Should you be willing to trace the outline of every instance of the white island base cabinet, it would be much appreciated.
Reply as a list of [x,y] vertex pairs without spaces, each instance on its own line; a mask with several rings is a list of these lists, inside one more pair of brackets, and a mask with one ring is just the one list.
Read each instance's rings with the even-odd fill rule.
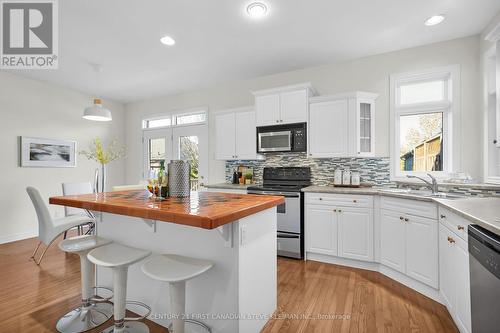
[[[255,333],[260,331],[277,308],[277,247],[276,243],[277,221],[276,208],[271,208],[231,223],[223,227],[226,231],[217,229],[209,230],[159,221],[144,220],[139,218],[104,213],[97,223],[97,235],[134,247],[148,249],[156,253],[171,253],[209,260],[214,263],[214,267],[200,276],[188,281],[186,288],[186,312],[210,326],[213,332],[228,333]],[[128,272],[127,291],[127,299],[140,301],[152,307],[150,319],[165,327],[170,324],[170,301],[168,284],[153,280],[145,275],[140,268],[142,263],[131,265]],[[98,285],[109,287],[113,286],[111,269],[97,267]]]

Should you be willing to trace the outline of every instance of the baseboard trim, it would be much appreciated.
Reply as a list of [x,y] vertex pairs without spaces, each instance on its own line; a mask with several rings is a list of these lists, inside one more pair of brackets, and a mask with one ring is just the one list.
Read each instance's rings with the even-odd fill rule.
[[12,242],[25,239],[36,237],[38,236],[38,232],[34,231],[30,231],[28,232],[18,233],[2,236],[0,236],[0,244],[3,244]]
[[334,264],[349,267],[374,271],[378,272],[426,296],[441,304],[445,305],[439,293],[439,290],[433,288],[386,266],[376,262],[367,262],[331,256],[313,253],[306,253],[307,260],[317,261],[330,264]]

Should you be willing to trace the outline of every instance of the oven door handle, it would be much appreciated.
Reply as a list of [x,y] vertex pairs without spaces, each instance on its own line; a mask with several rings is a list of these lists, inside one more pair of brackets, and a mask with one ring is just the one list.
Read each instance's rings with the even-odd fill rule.
[[278,233],[277,238],[294,239],[300,239],[300,235],[294,235],[288,234]]
[[264,191],[257,191],[249,190],[248,189],[247,194],[266,195],[284,196],[285,197],[296,198],[300,197],[300,194],[299,193],[291,192],[282,192]]

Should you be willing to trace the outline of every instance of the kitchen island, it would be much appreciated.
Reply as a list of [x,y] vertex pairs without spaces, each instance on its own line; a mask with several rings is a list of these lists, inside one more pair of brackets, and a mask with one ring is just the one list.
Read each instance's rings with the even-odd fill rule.
[[[187,283],[186,312],[191,318],[201,320],[210,326],[214,332],[241,333],[258,333],[277,308],[277,262],[276,233],[277,215],[276,206],[284,202],[283,197],[271,196],[202,192],[193,192],[190,198],[172,198],[162,201],[155,201],[149,198],[149,192],[145,191],[125,191],[49,198],[50,203],[98,212],[97,235],[126,245],[150,250],[157,253],[172,253],[209,260],[214,263],[214,268]],[[153,307],[150,319],[166,327],[170,322],[169,309],[170,305],[168,285],[148,278],[142,272],[138,264],[129,268],[127,298],[143,302]],[[97,285],[112,287],[112,275],[109,269],[99,267]]]

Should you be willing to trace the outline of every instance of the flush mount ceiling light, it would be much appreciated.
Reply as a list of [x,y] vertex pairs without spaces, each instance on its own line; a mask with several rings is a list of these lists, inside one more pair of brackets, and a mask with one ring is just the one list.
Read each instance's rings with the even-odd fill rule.
[[247,13],[250,17],[254,19],[258,19],[262,18],[267,15],[268,11],[267,5],[261,2],[253,2],[248,5],[246,9]]
[[443,15],[435,15],[433,16],[432,16],[425,21],[425,25],[428,26],[433,26],[438,24],[444,21],[445,20],[445,16]]
[[112,119],[111,111],[108,109],[102,106],[102,100],[98,98],[94,98],[94,103],[93,105],[86,108],[85,107],[83,118],[88,120],[97,121],[111,121]]
[[165,45],[169,46],[173,46],[176,42],[175,41],[171,36],[166,35],[160,39],[160,42]]

